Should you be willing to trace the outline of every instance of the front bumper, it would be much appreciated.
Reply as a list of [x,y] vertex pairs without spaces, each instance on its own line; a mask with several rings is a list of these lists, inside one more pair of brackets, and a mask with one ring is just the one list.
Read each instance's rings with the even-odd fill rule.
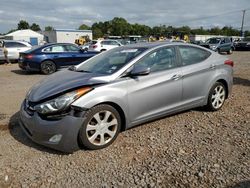
[[[35,112],[31,115],[26,111],[23,103],[21,107],[20,114],[20,125],[25,133],[29,138],[35,142],[44,146],[68,153],[71,153],[80,149],[78,143],[78,136],[79,130],[83,123],[84,119],[81,117],[76,117],[69,115],[67,115],[58,120],[44,120]],[[63,135],[60,141],[55,143],[48,140],[55,135]]]

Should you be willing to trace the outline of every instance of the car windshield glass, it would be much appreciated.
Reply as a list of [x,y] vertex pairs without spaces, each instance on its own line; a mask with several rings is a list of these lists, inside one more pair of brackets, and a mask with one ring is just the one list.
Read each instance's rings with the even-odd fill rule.
[[108,75],[112,74],[117,71],[133,59],[147,49],[145,48],[114,48],[114,49],[104,52],[99,55],[92,58],[83,63],[78,67],[76,71],[83,72],[89,72]]
[[243,41],[250,42],[250,38],[244,38]]
[[211,44],[218,44],[219,43],[221,39],[219,38],[211,38],[207,40],[206,43]]

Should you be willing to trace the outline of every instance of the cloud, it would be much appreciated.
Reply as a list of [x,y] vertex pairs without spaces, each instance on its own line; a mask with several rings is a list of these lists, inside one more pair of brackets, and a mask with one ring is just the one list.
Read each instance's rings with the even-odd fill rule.
[[[30,23],[37,23],[43,28],[46,26],[50,25],[56,28],[61,28],[72,29],[77,28],[82,24],[92,25],[95,22],[111,20],[115,17],[122,17],[126,19],[131,23],[136,23],[145,24],[150,26],[163,25],[167,25],[178,26],[187,25],[191,27],[211,27],[216,25],[221,26],[229,25],[234,27],[239,28],[241,24],[242,13],[240,10],[250,8],[249,0],[223,0],[210,2],[206,0],[177,0],[179,1],[161,0],[154,1],[150,0],[111,0],[107,1],[93,0],[89,1],[83,0],[74,0],[70,1],[66,0],[53,0],[55,1],[45,0],[41,1],[27,0],[1,0],[0,13],[1,24],[0,33],[5,33],[11,29],[16,28],[19,21],[23,19]],[[250,22],[250,9],[246,13],[245,19],[246,27]]]

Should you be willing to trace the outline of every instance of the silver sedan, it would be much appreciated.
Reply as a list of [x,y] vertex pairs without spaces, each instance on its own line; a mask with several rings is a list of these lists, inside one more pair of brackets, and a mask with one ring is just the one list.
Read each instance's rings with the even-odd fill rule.
[[208,49],[194,45],[179,43],[144,43],[120,47],[101,53],[77,66],[54,74],[34,86],[28,93],[22,105],[20,123],[25,133],[35,142],[61,151],[70,152],[77,150],[82,146],[89,149],[100,149],[106,147],[112,143],[121,131],[149,121],[185,110],[205,105],[209,111],[215,111],[220,109],[231,92],[232,86],[233,61]]

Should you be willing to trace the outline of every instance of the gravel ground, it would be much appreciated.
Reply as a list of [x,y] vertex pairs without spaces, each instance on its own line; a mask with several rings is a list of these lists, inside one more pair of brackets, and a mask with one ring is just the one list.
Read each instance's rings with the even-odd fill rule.
[[235,63],[234,86],[232,95],[219,112],[207,112],[201,109],[194,109],[145,124],[121,133],[115,142],[108,148],[96,151],[89,151],[83,150],[67,155],[35,144],[26,137],[17,123],[19,107],[28,89],[35,83],[46,76],[32,73],[25,73],[19,70],[17,65],[7,66],[0,64],[0,187],[179,187],[226,187],[230,188],[241,187],[250,187],[250,52],[235,52],[230,57]]

